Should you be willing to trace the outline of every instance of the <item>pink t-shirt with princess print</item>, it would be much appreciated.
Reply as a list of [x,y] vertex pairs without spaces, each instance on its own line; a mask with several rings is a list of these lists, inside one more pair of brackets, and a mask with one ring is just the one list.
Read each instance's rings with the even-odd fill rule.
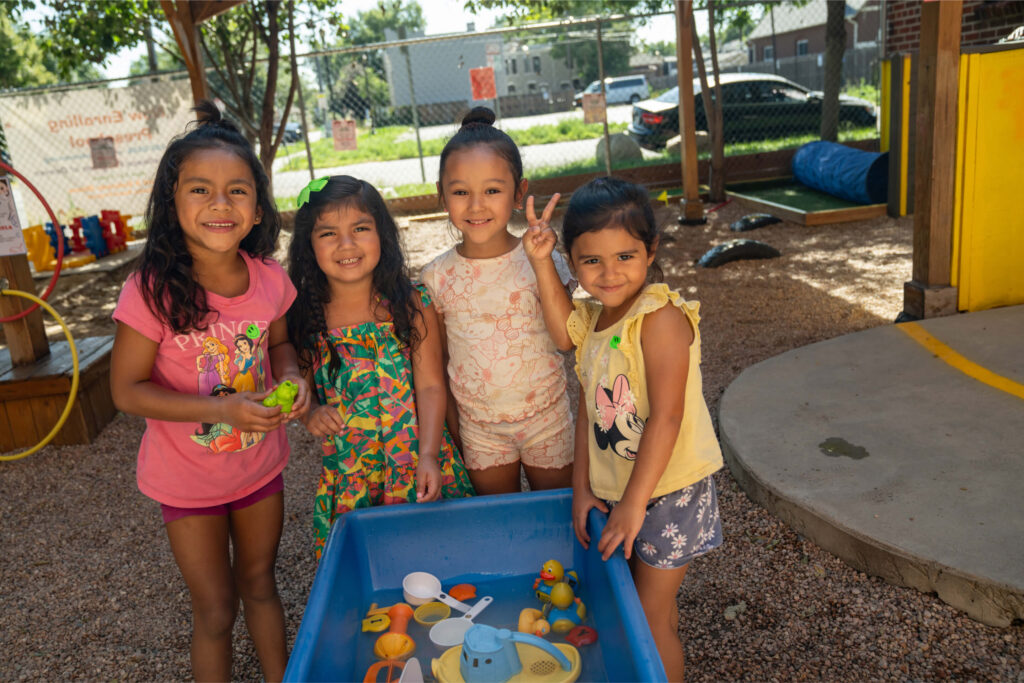
[[[274,260],[263,261],[240,251],[249,270],[249,288],[238,297],[224,297],[207,291],[208,306],[214,311],[209,328],[179,335],[157,319],[146,305],[139,288],[138,274],[131,275],[122,290],[113,318],[159,344],[151,374],[151,382],[177,392],[219,396],[242,391],[261,391],[273,385],[270,371],[268,333],[270,323],[285,314],[297,293],[282,267]],[[137,482],[141,492],[163,504],[183,508],[208,507],[240,499],[266,485],[284,469],[290,451],[283,428],[268,433],[240,431],[224,423],[173,422],[148,418],[138,455]]]

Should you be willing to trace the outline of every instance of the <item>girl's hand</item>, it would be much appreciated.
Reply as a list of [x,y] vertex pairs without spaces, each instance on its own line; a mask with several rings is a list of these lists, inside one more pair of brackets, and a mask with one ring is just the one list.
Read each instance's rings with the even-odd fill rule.
[[587,528],[587,521],[589,510],[596,507],[603,512],[608,513],[608,507],[601,499],[597,498],[587,486],[585,491],[581,491],[578,487],[574,487],[572,503],[572,515],[575,534],[580,543],[585,549],[589,548],[590,537]]
[[522,240],[526,254],[531,263],[540,262],[550,257],[557,241],[554,229],[550,227],[549,222],[560,197],[560,193],[555,193],[549,201],[540,218],[536,217],[533,195],[529,196],[526,203],[526,216],[529,227]]
[[611,512],[598,544],[598,551],[602,553],[602,559],[606,561],[610,558],[620,543],[623,545],[624,554],[626,559],[630,559],[635,540],[643,524],[646,514],[646,505],[632,505],[621,501]]
[[210,421],[218,421],[229,425],[241,431],[254,432],[269,432],[279,427],[282,422],[280,407],[267,407],[262,405],[261,400],[269,395],[270,391],[262,392],[241,392],[224,396],[217,399],[220,416],[219,420],[215,419]]
[[418,503],[435,501],[439,499],[441,494],[442,476],[436,457],[426,457],[421,454],[417,467],[415,479]]
[[319,438],[323,438],[334,435],[339,434],[345,426],[344,422],[336,407],[332,405],[323,405],[313,410],[303,421],[308,431],[313,435]]
[[291,381],[297,385],[298,391],[294,399],[291,412],[285,414],[285,420],[301,419],[311,406],[311,394],[307,381],[300,375],[290,374],[282,377],[281,381]]

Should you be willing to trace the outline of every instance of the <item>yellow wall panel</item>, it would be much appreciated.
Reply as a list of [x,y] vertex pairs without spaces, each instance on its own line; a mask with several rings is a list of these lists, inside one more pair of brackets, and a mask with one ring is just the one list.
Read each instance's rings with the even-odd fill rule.
[[958,234],[954,234],[954,243],[959,242],[959,306],[961,310],[974,311],[1005,305],[1024,304],[1024,49],[972,54],[968,62],[965,93],[960,97],[966,110],[961,120],[964,129],[958,134],[958,162],[964,173],[958,175],[962,183],[961,209]]

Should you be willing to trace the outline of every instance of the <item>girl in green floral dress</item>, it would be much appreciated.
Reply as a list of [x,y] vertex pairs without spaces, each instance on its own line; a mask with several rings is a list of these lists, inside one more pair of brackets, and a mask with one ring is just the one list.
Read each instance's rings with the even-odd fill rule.
[[289,336],[299,351],[300,364],[321,405],[302,419],[311,433],[323,439],[323,467],[316,494],[314,515],[315,553],[318,561],[335,518],[352,508],[463,497],[473,494],[468,475],[445,425],[446,392],[439,321],[426,291],[412,285],[407,274],[395,224],[378,192],[369,184],[346,175],[314,180],[301,194],[289,256],[289,273],[299,293],[288,315]]

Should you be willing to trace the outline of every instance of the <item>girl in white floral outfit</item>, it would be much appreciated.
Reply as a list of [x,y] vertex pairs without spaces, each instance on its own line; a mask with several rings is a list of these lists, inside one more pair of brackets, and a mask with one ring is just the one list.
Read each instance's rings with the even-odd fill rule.
[[[419,276],[429,292],[440,319],[450,394],[446,419],[448,428],[460,449],[475,491],[482,495],[520,491],[521,465],[532,490],[568,487],[571,483],[573,431],[563,360],[546,331],[536,279],[520,239],[507,230],[514,210],[521,207],[528,187],[518,149],[509,135],[494,127],[495,113],[485,107],[476,107],[463,120],[461,129],[447,142],[441,154],[438,190],[453,226],[461,233],[461,242],[426,265]],[[564,293],[576,287],[561,255],[548,258]]]
[[556,238],[548,223],[558,197],[553,198],[538,220],[530,197],[525,208],[530,227],[522,242],[537,276],[547,328],[559,349],[575,348],[581,391],[575,437],[573,481],[573,519],[576,536],[586,548],[591,540],[585,523],[591,507],[610,513],[597,547],[606,561],[622,543],[650,628],[670,681],[683,681],[683,652],[677,633],[676,596],[690,561],[721,544],[722,538],[713,473],[722,467],[722,457],[702,391],[700,367],[699,303],[687,301],[664,284],[647,284],[650,271],[661,274],[654,262],[659,236],[645,188],[610,177],[595,179],[573,194],[563,221],[563,241],[578,283],[599,303],[572,304],[560,282],[551,256]]

